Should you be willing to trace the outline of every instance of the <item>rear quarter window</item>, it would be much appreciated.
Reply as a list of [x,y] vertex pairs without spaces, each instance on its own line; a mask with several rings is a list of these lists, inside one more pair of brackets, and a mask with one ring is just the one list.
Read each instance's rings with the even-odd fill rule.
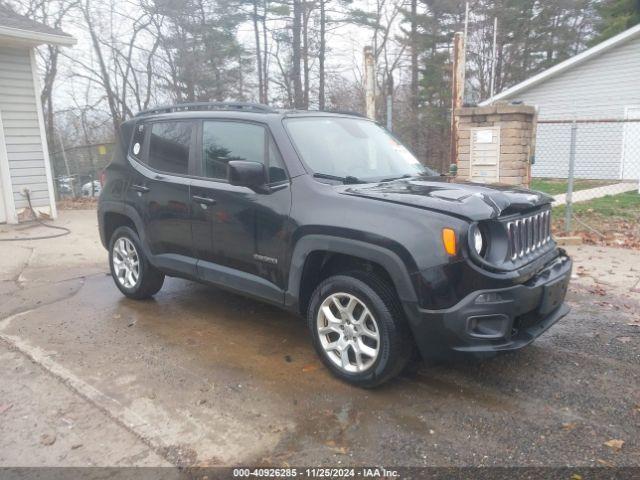
[[193,123],[188,121],[165,121],[152,123],[149,141],[148,165],[152,168],[163,172],[183,175],[188,174],[190,153],[192,144],[193,127]]
[[144,145],[144,141],[147,128],[144,123],[138,123],[134,128],[131,144],[130,153],[132,156],[141,162],[144,162],[143,151]]

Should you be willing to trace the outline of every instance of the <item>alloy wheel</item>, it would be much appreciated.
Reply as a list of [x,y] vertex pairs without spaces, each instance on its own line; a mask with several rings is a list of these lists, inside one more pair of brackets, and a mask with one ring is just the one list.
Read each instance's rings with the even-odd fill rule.
[[118,282],[124,287],[128,289],[134,288],[138,281],[140,273],[140,259],[135,246],[127,237],[120,237],[115,243],[113,249],[112,259],[115,275]]
[[322,303],[318,311],[316,322],[317,329],[321,345],[327,356],[338,368],[350,373],[360,373],[366,371],[375,363],[380,351],[380,333],[378,325],[374,317],[363,301],[351,294],[345,293],[334,293],[327,297]]

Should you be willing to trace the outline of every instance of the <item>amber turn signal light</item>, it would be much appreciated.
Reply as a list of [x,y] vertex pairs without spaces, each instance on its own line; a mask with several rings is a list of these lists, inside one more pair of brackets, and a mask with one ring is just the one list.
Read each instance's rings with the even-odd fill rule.
[[449,228],[444,228],[442,231],[442,237],[443,243],[445,250],[448,254],[452,256],[456,255],[457,250],[456,245],[456,235],[454,230]]

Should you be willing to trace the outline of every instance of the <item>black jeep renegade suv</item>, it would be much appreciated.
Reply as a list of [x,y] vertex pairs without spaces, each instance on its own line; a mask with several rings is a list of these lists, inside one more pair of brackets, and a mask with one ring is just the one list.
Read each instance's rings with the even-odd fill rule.
[[364,387],[379,385],[402,371],[416,346],[423,356],[441,356],[451,351],[483,353],[517,349],[528,344],[569,312],[564,300],[573,262],[557,247],[550,234],[550,198],[540,193],[514,188],[466,183],[443,177],[424,166],[390,134],[371,121],[353,115],[318,112],[283,112],[252,104],[209,103],[181,105],[144,112],[122,125],[116,155],[107,169],[98,212],[101,240],[109,252],[110,269],[116,285],[128,298],[143,299],[159,292],[166,274],[205,282],[271,303],[305,316],[317,351],[328,368],[340,378]]

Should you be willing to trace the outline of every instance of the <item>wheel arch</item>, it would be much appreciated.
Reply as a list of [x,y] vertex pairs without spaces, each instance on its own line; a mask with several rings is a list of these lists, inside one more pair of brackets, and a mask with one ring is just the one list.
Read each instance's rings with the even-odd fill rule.
[[328,275],[340,272],[344,272],[363,264],[368,265],[384,279],[389,281],[401,301],[416,302],[417,298],[410,274],[411,265],[407,265],[399,255],[387,247],[359,240],[327,235],[314,235],[303,236],[296,244],[292,254],[288,285],[285,295],[285,305],[293,310],[304,313],[312,292],[317,284]]
[[127,226],[133,229],[138,235],[142,244],[143,249],[147,250],[145,231],[142,219],[136,210],[132,206],[118,204],[112,205],[102,205],[98,213],[100,228],[100,235],[103,246],[108,249],[111,237],[117,228],[121,226]]

